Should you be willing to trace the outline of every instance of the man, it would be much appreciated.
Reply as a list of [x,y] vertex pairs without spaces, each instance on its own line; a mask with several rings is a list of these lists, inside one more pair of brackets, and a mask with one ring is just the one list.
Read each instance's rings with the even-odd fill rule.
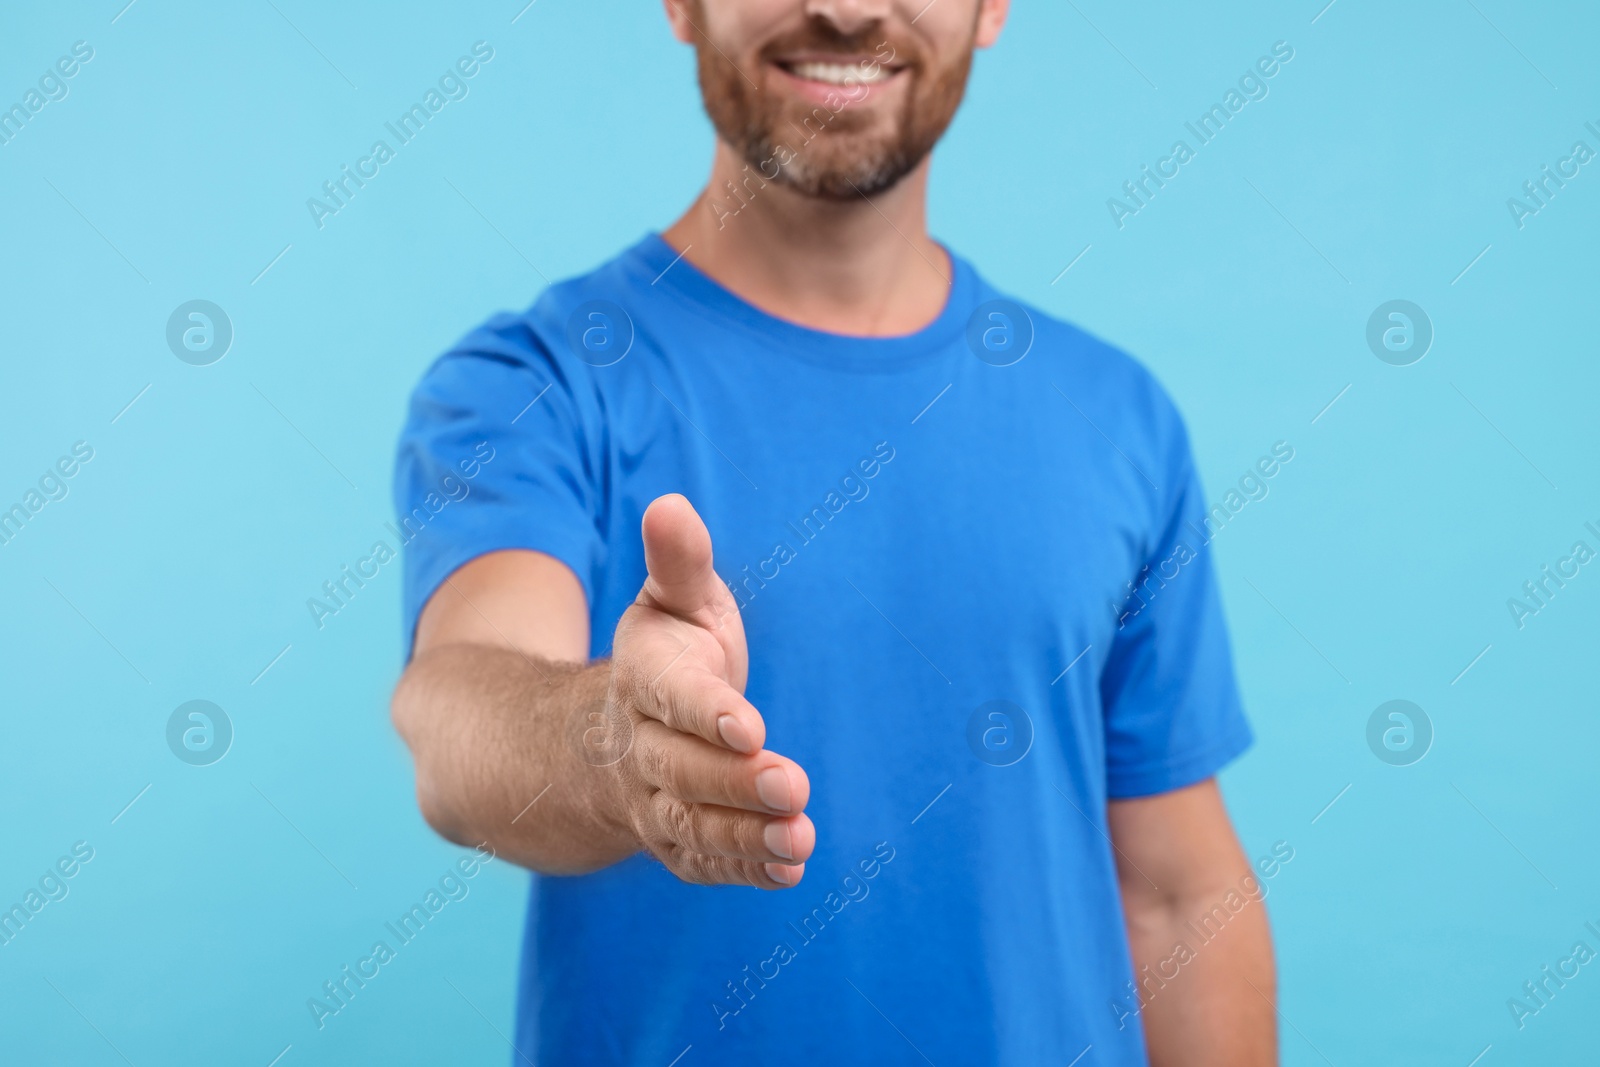
[[679,222],[587,276],[552,287],[525,314],[494,317],[431,367],[417,390],[399,453],[397,501],[419,531],[408,548],[405,609],[412,659],[394,696],[394,719],[416,758],[418,800],[429,823],[452,841],[486,845],[533,872],[517,1024],[519,1062],[638,1064],[831,1063],[1260,1065],[1274,1063],[1274,972],[1259,885],[1233,834],[1212,775],[1248,745],[1203,531],[1204,509],[1181,420],[1159,386],[1131,359],[1076,329],[1005,300],[925,231],[929,152],[958,107],[974,50],[997,40],[1007,0],[666,0],[673,32],[695,48],[705,105],[718,134],[709,186]]

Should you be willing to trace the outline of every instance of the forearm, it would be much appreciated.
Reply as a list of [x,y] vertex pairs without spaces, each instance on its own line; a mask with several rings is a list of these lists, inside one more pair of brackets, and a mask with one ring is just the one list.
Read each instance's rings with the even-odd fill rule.
[[583,666],[534,659],[514,650],[471,644],[447,644],[422,653],[408,667],[393,696],[392,718],[415,758],[418,803],[429,824],[444,837],[461,844],[487,843],[499,856],[545,874],[577,874],[603,868],[639,850],[622,811],[615,773],[604,746],[586,760],[581,747],[586,730],[592,740],[619,741],[605,736],[606,722],[590,720],[604,705],[610,678],[609,660]]
[[1152,1067],[1270,1067],[1278,1063],[1276,1047],[1275,975],[1269,927],[1263,902],[1223,884],[1213,893],[1186,898],[1152,898],[1137,892],[1126,892],[1129,933],[1138,990],[1138,1003]]

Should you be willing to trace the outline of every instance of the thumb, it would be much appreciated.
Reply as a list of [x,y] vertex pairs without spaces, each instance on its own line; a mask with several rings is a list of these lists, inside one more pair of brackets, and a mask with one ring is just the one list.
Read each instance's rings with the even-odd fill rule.
[[648,576],[641,595],[662,611],[702,623],[708,610],[714,612],[726,592],[714,570],[711,538],[706,526],[688,500],[680,494],[668,494],[657,498],[647,507],[642,520],[642,535]]

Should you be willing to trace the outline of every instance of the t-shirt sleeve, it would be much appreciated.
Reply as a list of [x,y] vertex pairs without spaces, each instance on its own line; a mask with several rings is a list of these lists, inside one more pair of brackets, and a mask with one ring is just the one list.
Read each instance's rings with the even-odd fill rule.
[[1100,683],[1105,719],[1108,794],[1112,797],[1133,797],[1167,792],[1208,779],[1251,745],[1252,735],[1241,706],[1211,553],[1206,543],[1204,498],[1180,427],[1169,499],[1159,520],[1145,569],[1135,576]]
[[478,556],[495,550],[526,549],[546,553],[564,562],[579,579],[591,604],[594,598],[594,576],[603,559],[600,455],[581,392],[522,317],[501,315],[467,337],[429,369],[415,389],[398,446],[394,491],[399,536],[404,542],[403,639],[409,657],[418,616],[431,595],[454,571]]

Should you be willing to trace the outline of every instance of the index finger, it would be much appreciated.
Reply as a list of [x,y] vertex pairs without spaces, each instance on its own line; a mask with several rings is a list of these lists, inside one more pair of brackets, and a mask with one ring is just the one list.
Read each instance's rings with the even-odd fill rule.
[[764,719],[755,707],[723,679],[690,657],[684,656],[668,663],[654,679],[636,679],[639,711],[678,731],[696,736],[719,747],[747,755],[761,751],[765,743]]

